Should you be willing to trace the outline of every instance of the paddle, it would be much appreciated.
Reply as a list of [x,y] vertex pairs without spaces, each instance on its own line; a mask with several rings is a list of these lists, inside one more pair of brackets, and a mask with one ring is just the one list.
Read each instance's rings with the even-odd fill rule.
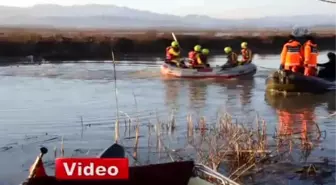
[[111,156],[110,154],[108,155],[110,159],[113,155],[114,158],[124,158],[125,156],[125,151],[124,147],[118,144],[119,132],[119,113],[118,102],[117,83],[116,69],[114,53],[112,49],[111,52],[113,65],[114,77],[115,95],[116,108],[117,114],[117,118],[115,124],[115,143],[101,154],[100,157],[102,158],[107,157],[108,152],[111,152]]
[[[172,36],[174,40],[175,41],[180,45],[174,33],[175,32],[172,32]],[[180,48],[182,49],[181,46]]]
[[175,42],[177,42],[179,46],[180,50],[183,50],[180,44],[177,39],[176,34],[175,36],[174,32],[172,32],[172,36]]
[[[175,32],[172,32],[172,36],[175,42],[177,42],[179,46],[180,50],[182,50],[182,48],[179,43],[175,34],[173,33]],[[185,65],[184,63],[185,59],[183,59],[179,62],[182,63]]]
[[39,163],[39,162],[42,158],[48,151],[48,149],[44,147],[41,147],[40,150],[40,154],[36,160],[32,167],[32,170],[30,174],[29,175],[28,179],[30,179],[34,177],[36,171],[36,167]]
[[113,50],[111,50],[112,61],[113,63],[114,79],[115,93],[115,94],[116,110],[117,108],[116,112],[117,110],[117,121],[119,121],[119,113],[118,102],[118,98],[117,94],[118,96],[117,89],[117,81],[116,70],[115,59]]

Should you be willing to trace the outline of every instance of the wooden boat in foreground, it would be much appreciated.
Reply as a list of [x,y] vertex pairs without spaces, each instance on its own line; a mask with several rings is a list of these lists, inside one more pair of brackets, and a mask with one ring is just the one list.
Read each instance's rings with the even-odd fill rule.
[[[59,180],[52,176],[34,177],[34,174],[30,174],[29,178],[21,184],[26,185],[113,185],[181,185],[211,185],[215,184],[230,185],[239,185],[239,184],[201,164],[196,164],[192,161],[184,161],[182,162],[176,162],[160,164],[156,164],[143,166],[135,166],[129,168],[129,180],[115,180],[93,181],[89,181]],[[125,154],[123,147],[117,144],[114,144],[108,148],[100,155],[97,157],[106,158],[119,158]],[[217,183],[211,183],[203,179],[210,179],[214,179]],[[40,167],[44,164],[41,162]],[[33,172],[34,170],[37,168],[33,168]],[[46,151],[45,147],[43,150]]]
[[197,69],[189,68],[181,68],[165,63],[161,65],[161,74],[174,77],[183,78],[222,78],[226,79],[235,78],[248,75],[253,75],[256,73],[257,69],[256,65],[252,63],[244,65],[240,65],[236,67],[228,68],[227,68],[223,70],[220,66],[216,67],[202,68]]

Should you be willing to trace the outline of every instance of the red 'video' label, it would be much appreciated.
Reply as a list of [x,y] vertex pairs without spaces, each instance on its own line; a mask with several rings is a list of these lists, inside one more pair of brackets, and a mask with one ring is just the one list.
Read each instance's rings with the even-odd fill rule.
[[123,179],[129,179],[129,163],[127,158],[115,158],[111,159],[93,158],[57,158],[55,164],[55,175],[57,179],[68,180],[99,180],[114,179],[118,180]]

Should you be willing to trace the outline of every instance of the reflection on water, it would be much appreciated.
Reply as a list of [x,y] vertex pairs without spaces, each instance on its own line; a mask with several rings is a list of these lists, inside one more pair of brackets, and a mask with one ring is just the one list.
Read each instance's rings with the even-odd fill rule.
[[252,90],[255,86],[255,81],[252,79],[253,80],[243,81],[244,83],[241,84],[242,92],[240,94],[240,99],[241,103],[243,106],[247,105],[251,103],[251,99],[253,95],[252,92]]
[[[188,100],[188,102],[185,101],[181,104],[187,103],[189,110],[194,110],[197,115],[203,114],[202,110],[207,107],[208,98],[212,99],[211,94],[213,87],[220,88],[218,91],[220,97],[216,97],[218,102],[224,102],[228,105],[234,105],[243,109],[251,106],[253,95],[253,90],[255,87],[256,83],[253,78],[247,79],[222,80],[204,79],[191,80],[171,78],[165,78],[161,81],[164,85],[165,97],[165,101],[169,108],[178,110],[180,103],[180,99]],[[226,100],[222,101],[224,96],[227,96]]]
[[336,107],[336,102],[335,98],[336,96],[334,95],[331,96],[331,98],[329,94],[329,99],[331,100],[326,102],[327,106],[326,106],[329,113],[330,114],[331,114],[335,113]]
[[176,80],[163,79],[162,81],[164,85],[165,97],[165,102],[169,107],[169,109],[178,109],[178,100],[182,86],[181,82],[178,79]]
[[244,107],[250,104],[251,103],[251,99],[253,96],[253,90],[255,87],[255,81],[253,77],[249,78],[237,79],[229,81],[228,81],[225,83],[220,84],[230,90],[240,90],[239,93],[235,94],[232,94],[230,98],[228,99],[236,99],[238,96],[240,101],[241,107]]
[[[189,107],[190,109],[199,110],[205,107],[205,104],[207,96],[207,90],[208,84],[209,82],[193,80],[191,81],[189,81],[187,85],[188,87],[189,92],[187,96],[188,96],[189,102]],[[198,114],[201,113],[197,111],[196,113]]]
[[[299,149],[303,152],[305,160],[309,156],[310,152],[314,147],[318,147],[321,142],[322,135],[325,135],[321,129],[317,121],[318,119],[316,113],[316,107],[324,104],[328,104],[335,101],[335,96],[332,94],[327,94],[323,96],[317,96],[313,97],[311,96],[287,97],[272,95],[266,92],[265,97],[266,102],[275,109],[275,112],[278,118],[277,135],[278,142],[277,145],[285,151],[289,148],[289,152],[293,150],[293,148]],[[332,107],[328,106],[329,111],[336,111],[331,109]],[[295,147],[296,144],[299,144],[299,147]],[[300,143],[296,143],[297,140]]]

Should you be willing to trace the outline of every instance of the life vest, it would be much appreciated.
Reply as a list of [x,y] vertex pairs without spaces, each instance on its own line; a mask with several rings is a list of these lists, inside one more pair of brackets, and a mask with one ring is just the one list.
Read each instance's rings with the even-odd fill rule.
[[[179,57],[173,55],[173,54],[170,53],[170,49],[177,50],[170,46],[166,48],[166,60],[173,60]],[[177,51],[178,53],[178,50]]]
[[242,57],[242,61],[245,62],[250,62],[252,59],[252,54],[251,50],[246,48],[247,49],[242,49],[241,51]]
[[200,54],[200,58],[203,64],[207,64],[208,63],[207,58],[208,60],[208,56],[206,55]]
[[316,67],[317,65],[317,61],[318,51],[317,44],[313,44],[311,41],[307,41],[304,45],[303,47],[304,49],[303,48],[304,54],[304,63],[310,67]]
[[236,53],[232,52],[227,56],[228,63],[232,64],[236,64],[238,59],[238,57]]
[[199,53],[195,51],[190,51],[188,54],[188,58],[190,62],[191,65],[198,65],[197,60],[198,55]]
[[285,69],[289,69],[292,67],[296,67],[301,65],[302,59],[302,53],[301,44],[297,41],[293,41],[291,40],[283,46],[283,49],[281,53],[281,62],[285,67]]

